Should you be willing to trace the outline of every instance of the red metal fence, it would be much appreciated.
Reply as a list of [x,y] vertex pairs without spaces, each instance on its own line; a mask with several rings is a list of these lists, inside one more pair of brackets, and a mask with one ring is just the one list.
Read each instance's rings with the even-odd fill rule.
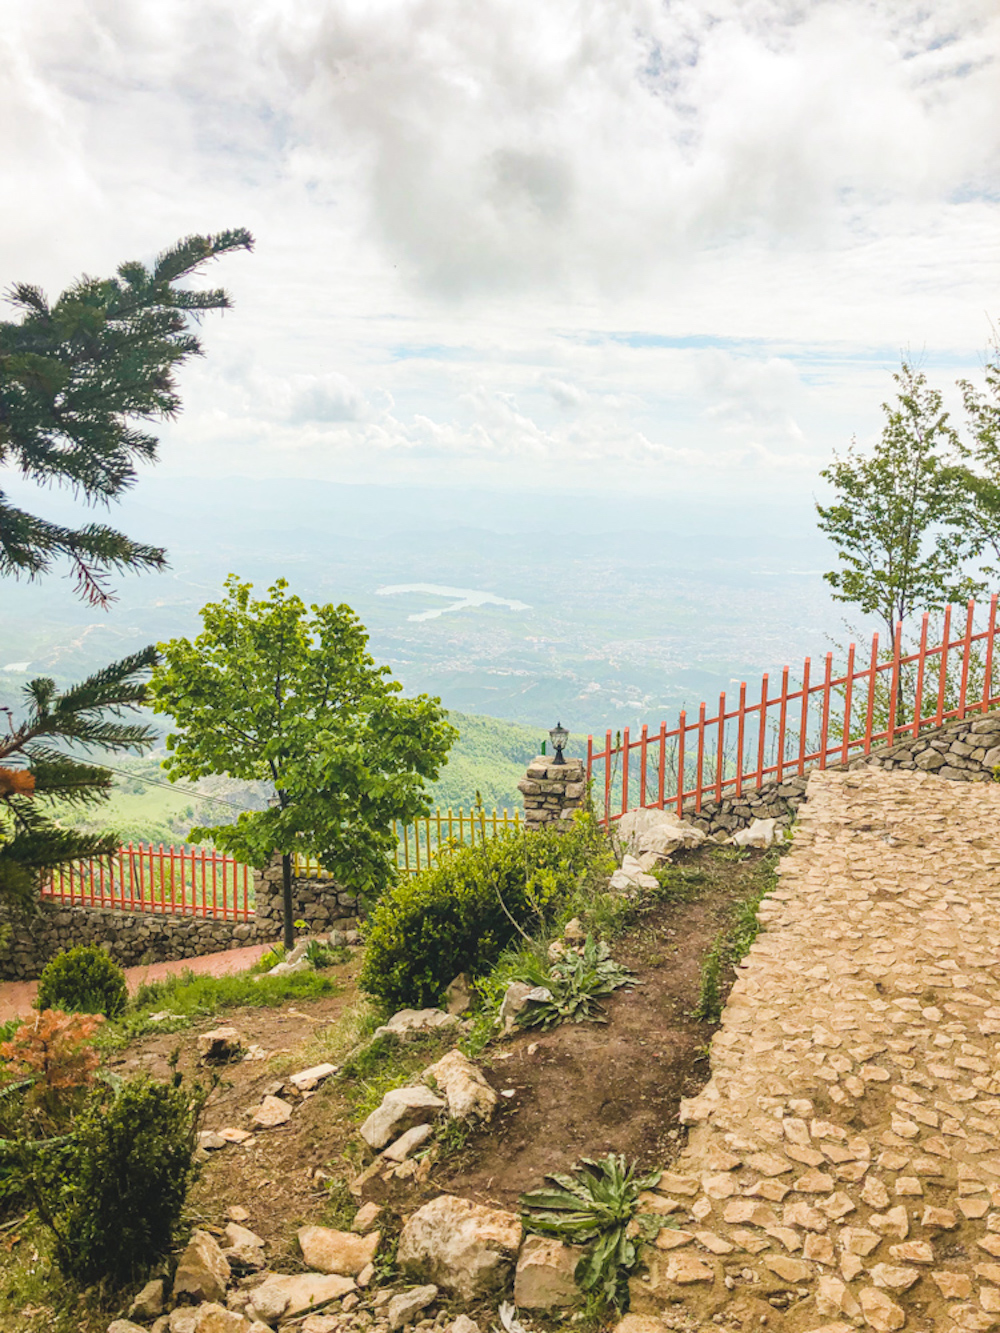
[[950,719],[988,710],[1000,703],[1000,693],[994,683],[998,596],[994,594],[986,607],[971,600],[957,618],[965,623],[953,639],[951,606],[943,611],[939,643],[928,647],[930,616],[923,615],[917,650],[903,653],[902,627],[898,625],[891,650],[881,651],[877,633],[859,670],[857,648],[850,644],[844,674],[834,674],[833,653],[826,653],[818,681],[814,677],[811,659],[806,657],[800,678],[791,682],[788,666],[782,670],[780,690],[773,694],[768,674],[763,675],[759,696],[748,702],[746,682],[741,683],[738,704],[728,707],[725,691],[712,717],[702,702],[695,720],[681,710],[676,728],[668,729],[664,721],[652,735],[646,725],[634,740],[627,728],[613,740],[610,729],[601,750],[588,738],[587,773],[605,825],[635,806],[701,810],[704,800],[718,801],[773,779],[780,781],[818,765],[842,764],[882,743],[888,745]]
[[71,904],[111,908],[129,911],[239,921],[251,920],[255,915],[253,871],[230,856],[204,848],[179,848],[128,843],[111,857],[74,861],[56,869],[41,891],[43,899]]

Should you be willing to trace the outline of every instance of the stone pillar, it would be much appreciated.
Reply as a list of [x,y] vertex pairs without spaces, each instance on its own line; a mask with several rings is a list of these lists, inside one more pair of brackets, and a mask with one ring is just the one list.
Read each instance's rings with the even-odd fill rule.
[[528,767],[526,777],[517,785],[524,798],[526,830],[537,830],[553,827],[557,829],[564,829],[576,810],[583,807],[586,796],[586,778],[584,764],[580,759],[569,758],[559,765],[546,756],[538,756]]

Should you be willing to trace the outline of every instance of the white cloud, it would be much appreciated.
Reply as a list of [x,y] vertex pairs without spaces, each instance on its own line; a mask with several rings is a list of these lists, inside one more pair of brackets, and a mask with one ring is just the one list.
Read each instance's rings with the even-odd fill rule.
[[204,325],[207,360],[184,370],[186,414],[164,431],[164,469],[382,479],[489,480],[669,491],[679,478],[743,490],[754,476],[805,487],[834,446],[875,431],[899,348],[926,348],[929,373],[943,385],[975,369],[1000,280],[1000,15],[993,0],[959,0],[920,10],[901,0],[673,0],[547,0],[187,0],[32,0],[0,0],[0,163],[9,207],[0,234],[0,281],[37,280],[56,290],[82,270],[99,273],[192,231],[246,223],[259,235],[257,254],[225,261],[211,276],[233,288],[237,309]]

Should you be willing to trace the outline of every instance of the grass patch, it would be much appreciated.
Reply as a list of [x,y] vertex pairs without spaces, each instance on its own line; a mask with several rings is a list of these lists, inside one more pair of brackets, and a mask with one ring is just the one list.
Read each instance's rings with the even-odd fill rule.
[[[336,977],[313,971],[272,977],[249,971],[218,977],[196,974],[187,969],[164,980],[142,984],[122,1018],[103,1025],[95,1044],[104,1051],[119,1049],[130,1042],[151,1032],[170,1032],[179,1030],[202,1018],[237,1007],[276,1007],[288,1001],[305,1001],[342,993],[343,983]],[[169,1010],[170,1017],[155,1023],[151,1021],[152,1014]]]
[[453,1046],[453,1033],[443,1032],[416,1033],[403,1043],[388,1036],[377,1038],[346,1063],[338,1076],[355,1118],[363,1121],[377,1108],[388,1091],[412,1083],[416,1075]]
[[728,988],[728,980],[733,968],[745,957],[760,930],[756,913],[762,898],[776,886],[777,878],[775,869],[782,854],[776,849],[761,858],[749,862],[740,882],[741,893],[734,901],[726,924],[702,962],[700,995],[692,1016],[708,1022],[716,1022],[720,1019]]

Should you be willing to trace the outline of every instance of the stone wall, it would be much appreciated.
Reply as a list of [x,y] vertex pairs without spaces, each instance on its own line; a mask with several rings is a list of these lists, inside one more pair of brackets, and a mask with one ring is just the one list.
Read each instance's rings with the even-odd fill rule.
[[[195,957],[261,941],[272,942],[282,938],[281,857],[254,877],[256,916],[245,922],[134,912],[42,901],[26,913],[0,908],[0,928],[10,925],[10,940],[0,956],[0,981],[37,978],[47,962],[59,952],[81,944],[99,944],[123,967]],[[362,911],[358,899],[327,879],[298,878],[293,880],[293,920],[305,920],[309,933],[324,933],[334,928],[346,931],[355,928]]]
[[0,959],[0,980],[30,979],[39,976],[46,962],[61,951],[82,944],[100,945],[122,966],[182,959],[215,952],[255,942],[255,921],[241,922],[130,912],[42,901],[26,913],[9,910],[0,911],[0,926],[10,926],[11,935]]
[[[324,933],[334,928],[344,931],[355,929],[363,913],[362,905],[356,896],[341,888],[330,878],[293,877],[292,885],[293,907],[293,920],[305,920],[309,933]],[[282,865],[280,856],[276,856],[264,871],[254,873],[259,938],[279,938],[281,934],[282,908]]]
[[586,795],[586,775],[584,763],[579,759],[567,759],[560,765],[543,755],[533,760],[518,787],[524,798],[525,826],[527,830],[538,830],[553,825],[557,827],[571,819],[574,812],[583,806]]
[[[993,768],[1000,763],[1000,713],[980,714],[976,713],[962,720],[954,720],[939,728],[926,729],[916,738],[910,737],[853,759],[846,765],[827,765],[832,770],[872,766],[888,770],[913,770],[930,772],[947,780],[969,782],[993,781]],[[775,818],[779,827],[789,827],[799,806],[805,798],[807,775],[790,777],[780,784],[773,780],[755,788],[745,788],[741,796],[728,795],[721,802],[703,799],[700,813],[696,812],[693,798],[685,802],[683,818],[706,833],[730,833],[748,826],[755,818]]]

